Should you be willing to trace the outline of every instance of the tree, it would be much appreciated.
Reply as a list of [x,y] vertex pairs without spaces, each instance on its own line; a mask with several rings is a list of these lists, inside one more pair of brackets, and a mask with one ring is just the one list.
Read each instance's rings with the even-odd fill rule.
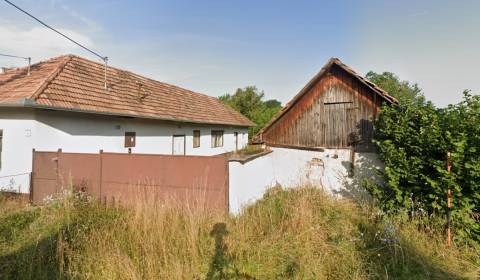
[[242,89],[237,89],[234,95],[226,94],[219,97],[220,100],[253,121],[256,125],[249,130],[249,136],[252,137],[264,126],[269,122],[272,118],[282,107],[280,102],[274,99],[263,101],[264,95],[265,95],[263,91],[259,91],[255,86],[248,86]]
[[422,91],[419,87],[417,83],[412,83],[405,81],[400,80],[398,76],[393,73],[389,72],[384,72],[380,74],[372,71],[369,71],[366,76],[366,78],[377,85],[381,88],[386,91],[391,95],[398,99],[401,103],[409,100],[411,101],[415,100],[420,103],[425,100]]
[[[390,212],[415,209],[423,209],[429,214],[435,213],[446,214],[446,197],[447,187],[452,189],[453,220],[457,238],[465,237],[480,241],[480,224],[477,216],[480,211],[480,160],[478,154],[480,150],[480,97],[464,93],[464,100],[458,104],[441,109],[434,106],[432,102],[426,101],[418,85],[402,81],[394,74],[387,72],[380,74],[369,72],[368,78],[400,100],[399,106],[384,106],[374,124],[375,130],[374,141],[378,146],[379,154],[385,165],[383,173],[384,185],[367,184],[368,188],[384,210]],[[447,151],[452,152],[452,172],[448,173],[445,166]]]
[[273,99],[265,101],[265,105],[269,108],[278,108],[280,107],[281,109],[281,102],[277,100]]

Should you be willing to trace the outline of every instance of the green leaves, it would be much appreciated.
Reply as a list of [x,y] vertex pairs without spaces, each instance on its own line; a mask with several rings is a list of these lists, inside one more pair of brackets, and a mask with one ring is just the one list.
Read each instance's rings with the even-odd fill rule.
[[[410,207],[412,198],[418,208],[420,204],[430,213],[446,213],[446,194],[449,187],[452,191],[452,206],[454,210],[454,227],[458,235],[480,241],[480,222],[473,217],[480,212],[480,136],[480,98],[465,91],[463,102],[440,109],[436,108],[431,102],[426,102],[416,86],[412,86],[405,82],[395,86],[388,74],[382,81],[387,81],[390,88],[399,92],[390,92],[404,99],[398,107],[383,107],[380,115],[375,124],[376,131],[375,142],[379,147],[379,152],[385,163],[385,170],[383,174],[386,185],[373,187],[384,190],[371,190],[372,194],[380,201],[388,201],[383,205],[384,211],[397,212],[406,206]],[[446,168],[447,151],[451,151],[452,173],[447,173]],[[409,94],[406,94],[408,86],[410,89]]]
[[264,92],[259,90],[254,86],[248,86],[242,89],[238,88],[234,95],[226,94],[219,97],[220,100],[245,116],[254,122],[256,126],[250,129],[249,134],[250,137],[254,136],[261,128],[267,124],[282,107],[280,102],[274,99],[265,101],[263,101],[264,96]]

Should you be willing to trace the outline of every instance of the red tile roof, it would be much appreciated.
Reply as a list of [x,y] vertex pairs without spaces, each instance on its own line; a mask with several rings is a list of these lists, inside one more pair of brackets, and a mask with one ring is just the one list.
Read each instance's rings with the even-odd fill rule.
[[67,55],[54,58],[32,65],[31,74],[27,76],[27,68],[21,68],[8,71],[0,75],[0,106],[22,106],[38,108],[47,108],[114,115],[197,123],[220,124],[238,126],[253,126],[252,122],[236,111],[225,105],[216,98],[157,81],[126,71],[108,66],[107,71],[107,79],[108,89],[104,89],[104,65],[73,55]]

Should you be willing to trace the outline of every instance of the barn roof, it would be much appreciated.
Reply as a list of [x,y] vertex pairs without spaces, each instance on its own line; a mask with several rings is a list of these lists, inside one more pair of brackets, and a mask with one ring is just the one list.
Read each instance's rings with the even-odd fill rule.
[[31,66],[31,74],[27,76],[27,68],[20,68],[7,71],[0,75],[0,106],[43,108],[110,115],[166,120],[171,121],[252,127],[252,122],[236,111],[225,105],[216,98],[141,76],[131,72],[111,67],[107,67],[107,89],[105,89],[104,82],[105,69],[103,64],[72,55],[66,55],[40,62]]
[[398,102],[396,98],[390,95],[385,91],[372,82],[367,79],[359,74],[357,72],[337,58],[331,58],[311,80],[302,88],[298,94],[293,97],[293,99],[288,102],[285,107],[282,108],[267,125],[258,132],[254,139],[259,139],[258,135],[259,136],[267,130],[297,103],[304,95],[308,93],[311,88],[335,65],[336,65],[345,71],[349,74],[355,79],[369,88],[376,94],[389,104],[397,104]]

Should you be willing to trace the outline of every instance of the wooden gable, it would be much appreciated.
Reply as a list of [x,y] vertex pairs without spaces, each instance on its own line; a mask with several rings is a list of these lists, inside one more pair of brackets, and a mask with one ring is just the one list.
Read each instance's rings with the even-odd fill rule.
[[279,114],[276,118],[260,132],[257,139],[271,146],[282,146],[296,148],[347,148],[354,147],[358,150],[373,151],[375,147],[372,143],[373,133],[372,121],[376,116],[383,102],[392,103],[396,100],[367,80],[359,77],[355,72],[343,64],[337,59],[332,59],[322,70]]

